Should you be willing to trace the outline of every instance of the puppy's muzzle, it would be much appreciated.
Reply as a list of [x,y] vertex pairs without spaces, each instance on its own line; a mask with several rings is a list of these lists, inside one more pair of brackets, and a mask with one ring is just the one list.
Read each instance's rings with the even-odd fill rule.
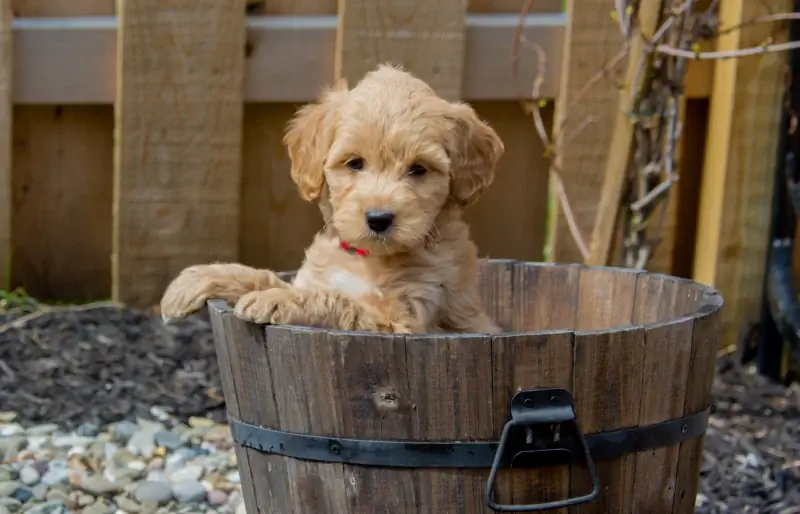
[[377,233],[382,233],[389,229],[393,223],[395,216],[393,212],[380,210],[370,210],[365,213],[367,226],[373,231]]

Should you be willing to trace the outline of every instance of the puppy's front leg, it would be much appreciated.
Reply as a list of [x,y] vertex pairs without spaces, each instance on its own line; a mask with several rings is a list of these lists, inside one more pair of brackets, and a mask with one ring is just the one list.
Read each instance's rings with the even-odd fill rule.
[[234,263],[220,263],[216,264],[191,266],[183,270],[168,286],[160,302],[161,314],[165,321],[182,318],[202,308],[206,301],[211,298],[221,298],[232,304],[245,294],[254,291],[276,288],[288,288],[290,284],[280,279],[273,271],[254,268]]
[[242,297],[233,310],[237,316],[255,323],[286,324],[343,330],[402,333],[421,332],[422,328],[418,320],[398,302],[376,298],[360,299],[336,292],[318,291],[301,291],[294,288],[252,292]]

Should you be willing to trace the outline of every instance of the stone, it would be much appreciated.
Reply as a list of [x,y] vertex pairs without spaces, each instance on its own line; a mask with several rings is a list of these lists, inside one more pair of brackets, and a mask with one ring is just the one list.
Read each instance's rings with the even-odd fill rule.
[[41,481],[44,485],[51,486],[58,484],[64,484],[68,482],[70,477],[68,468],[54,467],[51,462],[50,469],[42,476]]
[[169,431],[161,431],[154,435],[155,444],[160,447],[163,447],[172,451],[179,449],[184,445],[184,442],[179,434]]
[[35,425],[28,428],[25,432],[30,436],[46,436],[51,435],[59,430],[59,425],[52,423],[44,423],[46,424]]
[[207,500],[210,505],[215,506],[220,506],[226,504],[228,500],[228,496],[225,492],[218,490],[211,490],[207,495]]
[[82,424],[76,429],[76,433],[78,436],[89,437],[96,437],[100,431],[100,428],[95,423],[87,422]]
[[29,465],[38,472],[40,476],[44,475],[48,471],[50,467],[50,463],[46,460],[36,460]]
[[65,492],[61,490],[57,489],[51,489],[47,491],[45,499],[48,501],[53,501],[53,502],[57,501],[66,504],[70,503],[70,499],[69,495]]
[[80,490],[95,496],[101,496],[113,494],[121,492],[121,488],[118,484],[114,484],[104,477],[100,475],[91,475],[91,476],[81,479],[75,481],[74,485]]
[[25,511],[29,514],[68,514],[68,510],[65,504],[57,501],[47,502],[39,504]]
[[11,424],[6,424],[0,427],[0,437],[4,437],[17,436],[25,433],[25,429],[21,425],[17,423],[9,423]]
[[19,452],[25,448],[27,443],[26,439],[22,436],[10,436],[0,437],[0,461],[10,461],[19,454]]
[[45,501],[47,498],[47,494],[49,489],[47,485],[40,483],[32,488],[31,490],[35,499],[39,501]]
[[94,503],[88,506],[81,510],[81,514],[111,514],[115,511],[111,507],[102,500],[99,500]]
[[16,512],[22,507],[22,503],[15,499],[9,497],[7,498],[0,498],[0,505],[6,507],[12,512]]
[[15,499],[22,503],[27,503],[33,496],[33,492],[28,488],[23,486],[19,486],[10,496],[10,497]]
[[157,457],[153,459],[147,464],[147,469],[150,470],[160,470],[164,468],[165,461],[163,458]]
[[96,442],[95,438],[87,436],[71,435],[53,437],[52,443],[55,447],[62,448],[66,447],[77,448],[85,448]]
[[201,417],[193,416],[188,419],[188,423],[190,427],[195,428],[210,428],[215,425],[214,421],[205,417]]
[[4,505],[0,505],[0,514],[11,514],[11,511],[5,506]]
[[39,473],[33,467],[28,465],[22,468],[20,472],[20,480],[24,485],[32,486],[38,483],[41,477]]
[[188,465],[183,468],[173,472],[169,476],[170,480],[174,482],[178,482],[186,480],[192,480],[197,481],[203,476],[204,470],[203,466],[193,465]]
[[146,481],[157,482],[161,482],[165,483],[168,481],[166,473],[162,470],[151,470],[146,476]]
[[11,497],[14,492],[23,485],[17,481],[4,481],[0,483],[0,498],[4,498]]
[[127,448],[130,452],[136,455],[140,455],[146,458],[152,457],[156,449],[155,438],[155,434],[164,430],[164,426],[160,423],[156,423],[143,420],[140,420],[140,427],[131,437],[128,441]]
[[139,483],[134,494],[135,500],[141,504],[148,502],[160,504],[168,502],[173,498],[173,493],[171,488],[168,484],[164,482],[145,481],[140,483]]
[[76,501],[77,505],[81,507],[85,507],[91,505],[95,503],[95,497],[89,494],[79,494]]
[[236,508],[235,514],[248,514],[244,502],[242,501]]
[[205,498],[206,494],[205,490],[198,480],[185,479],[187,480],[174,481],[172,487],[172,492],[176,500],[182,503],[199,502]]
[[127,442],[139,429],[138,425],[129,421],[121,421],[111,426],[111,433],[117,440]]
[[135,501],[125,496],[120,496],[115,498],[115,502],[118,508],[128,513],[132,514],[136,514],[142,511],[142,507]]

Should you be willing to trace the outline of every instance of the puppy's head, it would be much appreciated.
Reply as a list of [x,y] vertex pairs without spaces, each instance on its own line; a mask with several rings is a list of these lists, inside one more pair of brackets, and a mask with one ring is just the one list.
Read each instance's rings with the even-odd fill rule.
[[493,179],[496,165],[504,150],[503,144],[493,129],[481,120],[469,105],[443,100],[424,82],[401,70],[385,65],[366,75],[358,85],[349,91],[342,87],[325,91],[317,103],[302,107],[290,123],[284,139],[291,159],[291,175],[305,200],[314,201],[324,196],[330,222],[343,240],[376,253],[387,254],[410,249],[423,243],[433,227],[437,215],[447,205],[466,206],[474,202]]

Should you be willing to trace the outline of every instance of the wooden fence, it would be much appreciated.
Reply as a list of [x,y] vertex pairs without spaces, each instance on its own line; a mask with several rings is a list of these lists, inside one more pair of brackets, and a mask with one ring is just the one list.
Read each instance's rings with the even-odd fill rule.
[[[516,82],[512,73],[511,48],[524,0],[380,0],[157,0],[0,0],[0,270],[6,270],[12,287],[23,286],[32,295],[46,299],[85,300],[109,297],[144,307],[154,304],[170,278],[188,264],[228,259],[275,269],[296,268],[321,219],[315,207],[301,201],[288,175],[288,158],[281,141],[285,123],[300,104],[313,100],[322,86],[340,75],[353,82],[378,62],[394,59],[427,80],[444,96],[467,100],[498,130],[507,148],[495,183],[468,215],[481,254],[495,258],[542,259],[547,228],[548,168],[542,145],[524,108],[537,70],[536,54],[523,51]],[[736,279],[722,284],[728,311],[753,318],[760,291],[780,103],[781,56],[775,55],[716,63],[694,62],[689,66],[679,193],[670,204],[665,237],[649,269],[714,282],[721,273]],[[544,50],[548,67],[539,97],[552,100],[544,110],[547,126],[591,76],[620,50],[618,28],[610,16],[611,0],[572,0],[565,15],[561,0],[536,0],[520,32]],[[597,208],[617,94],[614,77],[600,82],[574,105],[579,112],[601,118],[569,142],[563,155],[563,177],[582,232],[589,235]],[[553,225],[553,259],[580,261],[558,216]],[[725,0],[727,20],[745,19],[759,2]],[[739,45],[739,39],[719,43]]]

